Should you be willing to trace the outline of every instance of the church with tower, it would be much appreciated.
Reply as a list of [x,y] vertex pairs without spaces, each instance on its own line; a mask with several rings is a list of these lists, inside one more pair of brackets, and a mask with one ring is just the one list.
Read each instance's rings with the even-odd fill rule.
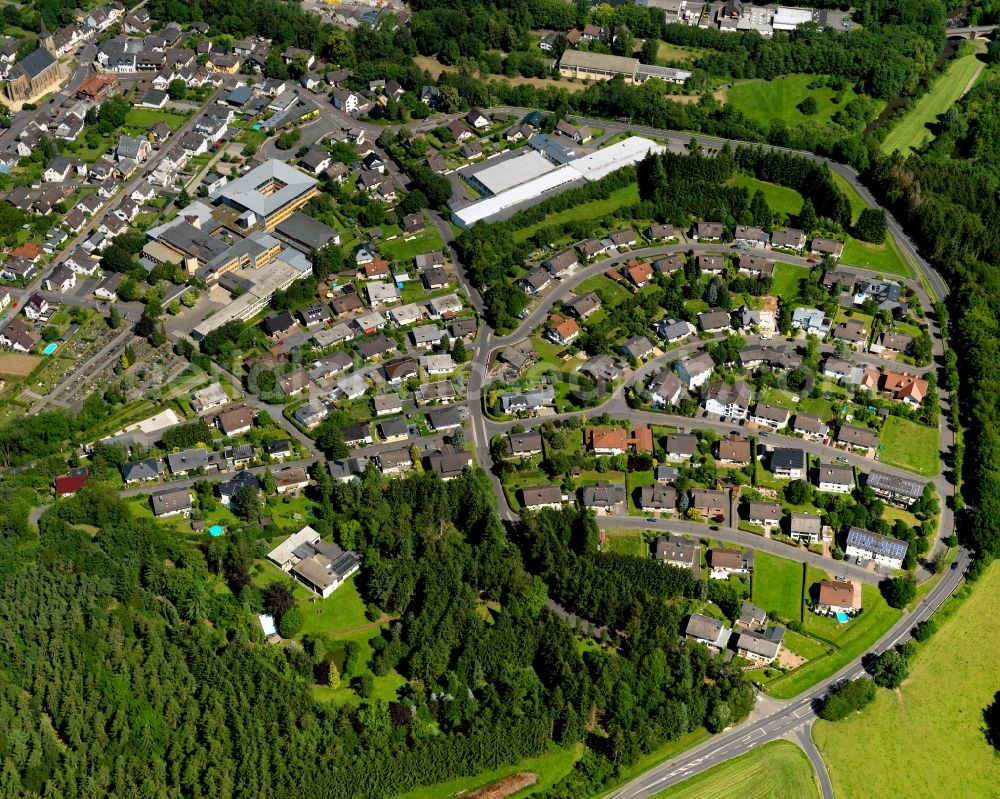
[[41,96],[58,88],[63,76],[62,68],[57,59],[54,41],[42,19],[39,35],[39,47],[14,65],[4,89],[5,96],[9,101],[22,103]]

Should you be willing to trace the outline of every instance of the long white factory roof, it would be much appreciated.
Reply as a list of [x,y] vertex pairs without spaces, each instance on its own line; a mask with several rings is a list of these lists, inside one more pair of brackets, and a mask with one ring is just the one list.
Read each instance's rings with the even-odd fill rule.
[[621,168],[639,163],[649,152],[662,152],[664,147],[644,137],[633,136],[516,185],[453,212],[453,219],[456,224],[465,229],[472,227],[476,222],[487,220],[514,206],[534,200],[543,194],[568,185],[578,180],[595,181]]

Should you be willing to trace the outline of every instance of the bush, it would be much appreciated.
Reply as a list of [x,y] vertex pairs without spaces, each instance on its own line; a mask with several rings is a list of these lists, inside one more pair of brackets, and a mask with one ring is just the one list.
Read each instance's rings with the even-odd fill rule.
[[897,577],[890,580],[885,580],[880,584],[880,588],[887,603],[893,608],[900,609],[904,607],[912,601],[916,595],[916,585],[913,579],[909,577]]
[[913,639],[922,643],[930,638],[937,630],[937,623],[933,617],[919,623],[913,630]]
[[372,695],[374,688],[374,675],[367,671],[352,680],[352,686],[360,698],[368,698]]
[[284,638],[294,638],[302,629],[304,622],[304,618],[302,612],[297,608],[291,608],[284,613],[279,621],[278,628],[280,635]]
[[889,649],[880,655],[876,660],[873,671],[874,682],[881,687],[893,689],[898,687],[908,675],[908,660],[898,649]]
[[853,681],[846,681],[835,686],[824,700],[818,712],[819,717],[829,721],[838,721],[859,710],[871,702],[875,697],[877,690],[875,683],[867,678],[860,678]]
[[818,113],[818,105],[816,99],[811,95],[809,95],[800,102],[797,107],[800,112],[805,115],[814,115]]

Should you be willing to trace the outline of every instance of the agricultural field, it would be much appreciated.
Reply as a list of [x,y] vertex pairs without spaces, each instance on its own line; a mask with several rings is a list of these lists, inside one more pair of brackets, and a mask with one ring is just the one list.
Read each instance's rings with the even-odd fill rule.
[[42,357],[21,353],[5,352],[0,355],[0,378],[16,380],[21,380],[28,376],[41,361]]
[[890,154],[898,149],[904,157],[914,150],[920,149],[933,136],[928,128],[960,98],[982,67],[982,63],[975,52],[953,60],[944,72],[924,95],[918,99],[911,110],[906,113],[886,136],[881,146],[883,152]]
[[656,795],[654,799],[784,799],[788,798],[807,799],[820,796],[813,768],[806,754],[796,745],[787,741],[774,741],[712,768]]
[[881,458],[884,463],[913,471],[923,476],[932,477],[940,471],[938,454],[939,448],[937,428],[919,424],[903,418],[891,416],[886,419],[880,439],[884,448],[881,452]]
[[[767,128],[775,120],[780,120],[791,128],[806,122],[817,123],[827,123],[838,110],[857,96],[853,89],[844,90],[839,104],[832,101],[837,92],[827,86],[808,88],[819,79],[816,75],[792,74],[770,80],[756,79],[738,82],[728,91],[728,101],[748,117]],[[809,95],[817,101],[818,109],[817,114],[805,115],[796,107]]]
[[995,562],[934,636],[921,646],[910,666],[910,676],[897,691],[880,690],[871,705],[843,722],[815,722],[813,737],[825,759],[837,796],[864,796],[878,799],[899,796],[899,775],[904,775],[909,796],[937,796],[961,799],[995,796],[1000,779],[1000,762],[982,734],[982,710],[991,703],[999,684],[995,653],[1000,647],[1000,627],[994,623],[1000,608],[1000,567]]

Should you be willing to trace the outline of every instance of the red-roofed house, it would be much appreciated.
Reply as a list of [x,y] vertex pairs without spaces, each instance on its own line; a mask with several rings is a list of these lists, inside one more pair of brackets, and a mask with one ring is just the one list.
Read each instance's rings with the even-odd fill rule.
[[24,258],[33,262],[42,254],[42,250],[40,246],[33,242],[26,242],[10,252],[11,258]]
[[553,314],[549,317],[550,329],[548,335],[553,342],[562,345],[567,345],[575,339],[581,332],[581,328],[575,321],[567,319],[558,314]]
[[62,497],[69,497],[74,495],[86,485],[89,479],[89,471],[85,468],[73,470],[65,475],[55,478],[54,485],[56,495]]
[[626,453],[631,446],[637,452],[653,453],[653,438],[651,429],[647,427],[639,427],[628,434],[623,428],[591,428],[585,432],[585,443],[590,450],[599,455],[616,455]]
[[901,400],[913,406],[919,406],[926,395],[929,387],[928,380],[903,373],[887,372],[882,376],[882,391],[897,400]]
[[651,264],[647,263],[637,263],[626,267],[625,274],[632,284],[638,288],[643,287],[649,283],[653,275],[653,268]]
[[381,279],[386,279],[391,277],[391,272],[388,264],[385,260],[376,258],[371,262],[363,266],[364,277],[366,280]]

